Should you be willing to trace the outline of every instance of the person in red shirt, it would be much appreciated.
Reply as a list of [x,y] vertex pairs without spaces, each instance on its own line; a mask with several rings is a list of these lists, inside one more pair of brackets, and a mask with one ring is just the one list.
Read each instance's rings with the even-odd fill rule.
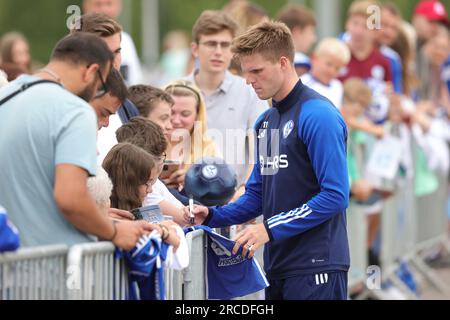
[[[375,124],[383,124],[388,118],[390,105],[389,98],[392,91],[392,82],[393,78],[390,60],[384,57],[378,48],[376,43],[377,33],[376,28],[381,28],[381,21],[376,21],[370,6],[376,6],[376,2],[363,0],[353,2],[349,9],[346,25],[347,34],[343,40],[347,42],[351,52],[351,59],[349,64],[341,73],[339,79],[343,82],[348,79],[354,77],[362,79],[369,87],[372,93],[372,102],[369,106],[366,112],[366,116]],[[368,230],[368,235],[367,239],[369,264],[380,265],[379,258],[372,249],[379,231],[381,222],[382,198],[373,203],[367,203],[365,211],[367,216]],[[369,128],[362,128],[360,124],[359,129],[365,130]],[[373,125],[369,123],[366,125],[370,127]]]
[[370,106],[367,114],[374,123],[381,123],[385,121],[388,115],[389,103],[387,94],[390,90],[392,79],[392,72],[390,63],[388,59],[384,57],[376,46],[376,34],[375,30],[370,28],[369,24],[371,17],[369,7],[376,4],[371,1],[355,1],[349,9],[346,26],[348,39],[345,39],[351,51],[351,59],[349,64],[342,72],[339,78],[342,82],[352,77],[360,78],[368,84],[372,91],[374,96],[372,105]]

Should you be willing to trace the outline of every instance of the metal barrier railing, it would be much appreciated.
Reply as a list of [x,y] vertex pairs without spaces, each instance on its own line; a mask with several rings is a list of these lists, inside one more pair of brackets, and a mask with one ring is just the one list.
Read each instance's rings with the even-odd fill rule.
[[[88,243],[69,248],[65,245],[22,249],[17,252],[0,255],[0,300],[44,300],[48,299],[103,300],[122,300],[128,298],[128,275],[124,259],[115,258],[115,249],[112,243]],[[444,293],[448,289],[443,283],[423,261],[419,252],[433,244],[447,240],[447,218],[444,205],[447,194],[447,180],[442,175],[440,188],[434,194],[417,199],[413,197],[413,184],[406,180],[397,187],[395,196],[385,203],[382,220],[382,238],[381,259],[384,280],[389,279],[412,299],[416,298],[413,294],[397,276],[395,272],[399,265],[399,258],[412,262],[417,271],[422,272],[428,280]],[[184,271],[165,270],[166,300],[205,300],[207,296],[206,255],[207,245],[206,236],[202,230],[197,230],[186,235],[190,257],[190,265]],[[351,267],[349,273],[349,288],[364,282],[367,276],[366,217],[358,205],[352,204],[348,212],[348,228],[351,256]]]
[[[382,278],[383,282],[390,281],[398,288],[400,289],[407,298],[413,300],[417,299],[416,295],[399,277],[396,272],[399,268],[401,263],[406,261],[410,255],[414,253],[414,244],[416,224],[415,217],[415,204],[414,197],[410,196],[414,194],[413,183],[407,179],[400,179],[399,183],[394,190],[395,194],[384,202],[381,225],[381,251],[380,257],[382,272]],[[383,299],[383,295],[378,291],[378,297]]]
[[183,300],[205,300],[207,296],[206,253],[207,248],[206,243],[206,235],[201,229],[187,234],[186,238],[187,240],[190,256],[190,264],[184,271],[184,277]]
[[[348,275],[348,284],[349,290],[351,293],[355,287],[357,290],[360,285],[365,283],[368,264],[367,251],[367,222],[365,213],[362,206],[358,205],[353,201],[351,201],[347,212],[347,228],[351,263]],[[349,146],[349,152],[351,152],[354,157],[355,165],[355,170],[362,172],[364,161],[364,151],[363,146],[355,141],[350,141]]]
[[428,281],[439,291],[447,296],[450,296],[450,286],[438,276],[436,272],[426,264],[422,256],[421,252],[436,246],[440,246],[448,249],[448,230],[447,232],[448,220],[446,204],[448,193],[448,179],[446,175],[441,174],[437,174],[439,185],[436,191],[431,194],[417,198],[417,235],[414,254],[409,257],[416,269],[423,274]]
[[[69,248],[65,245],[57,246],[25,248],[13,253],[0,254],[0,300],[100,300],[126,300],[128,296],[128,274],[125,259],[115,257],[115,248],[113,244],[108,242],[79,244]],[[191,265],[183,271],[178,271],[170,269],[165,270],[166,300],[194,300],[206,298],[205,266],[206,252],[206,239],[203,231],[196,231],[186,235],[190,256]]]
[[108,242],[102,242],[98,243],[90,243],[73,246],[70,250],[68,256],[68,273],[72,276],[68,283],[68,296],[70,300],[126,300],[128,296],[128,273],[124,259],[115,259],[115,248],[113,244]]
[[166,300],[177,300],[175,301],[183,300],[183,272],[168,268],[165,271],[165,276]]
[[65,277],[67,265],[66,260],[68,251],[68,247],[64,245],[59,245],[55,246],[51,246],[32,248],[25,248],[13,253],[0,254],[0,300],[62,300],[67,299],[67,294]]
[[[415,184],[414,177],[410,175],[401,175],[397,174],[396,178],[390,181],[384,180],[383,187],[394,192],[393,196],[383,201],[383,209],[381,223],[381,243],[380,254],[382,277],[382,283],[389,281],[402,291],[408,299],[417,299],[417,295],[398,277],[397,272],[401,262],[409,262],[415,270],[423,274],[424,278],[440,291],[450,297],[450,289],[432,268],[428,267],[421,256],[421,251],[428,249],[435,245],[444,244],[443,247],[448,248],[448,219],[446,206],[448,194],[448,177],[443,174],[436,174],[439,181],[439,186],[436,191],[431,194],[419,197],[415,197]],[[348,228],[351,256],[351,267],[349,273],[349,288],[368,278],[363,274],[364,264],[367,258],[366,237],[364,232],[367,228],[363,214],[358,215],[358,207],[351,203],[348,213]],[[361,156],[361,150],[356,150],[359,165],[363,165],[364,160],[370,152],[370,146],[365,145],[365,156]],[[382,292],[374,290],[370,293],[377,298],[384,299]],[[411,149],[417,148],[415,141],[411,138]],[[413,166],[416,160],[413,156]]]
[[347,213],[347,226],[349,242],[349,246],[351,259],[351,264],[348,275],[348,285],[350,292],[354,288],[358,288],[359,284],[364,284],[367,277],[368,258],[367,257],[367,223],[365,213],[361,207],[353,203],[351,203]]

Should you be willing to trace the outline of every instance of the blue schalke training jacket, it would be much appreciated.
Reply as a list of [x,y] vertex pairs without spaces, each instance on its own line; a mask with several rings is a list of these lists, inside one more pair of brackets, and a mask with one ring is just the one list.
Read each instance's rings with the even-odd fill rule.
[[347,127],[339,112],[331,102],[300,82],[283,101],[274,102],[274,106],[261,116],[255,127],[258,136],[256,146],[256,164],[251,177],[246,186],[246,193],[235,203],[222,207],[210,208],[210,213],[204,224],[214,228],[243,223],[263,214],[265,226],[271,241],[265,246],[264,259],[264,266],[269,279],[285,279],[297,275],[348,270],[350,264],[345,211],[348,206],[349,196],[349,182],[346,159]]

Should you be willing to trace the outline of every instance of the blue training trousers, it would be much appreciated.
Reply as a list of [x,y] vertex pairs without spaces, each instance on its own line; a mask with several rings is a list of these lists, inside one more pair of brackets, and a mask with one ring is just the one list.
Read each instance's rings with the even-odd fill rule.
[[347,300],[348,298],[347,294],[348,276],[348,272],[335,272],[331,273],[323,273],[297,276],[279,280],[269,280],[270,286],[266,290],[266,300]]

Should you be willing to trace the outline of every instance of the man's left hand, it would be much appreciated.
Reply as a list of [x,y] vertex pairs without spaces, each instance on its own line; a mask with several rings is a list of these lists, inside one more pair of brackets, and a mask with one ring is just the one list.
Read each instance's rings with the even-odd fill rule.
[[270,240],[269,236],[263,223],[257,225],[249,227],[240,233],[233,239],[236,243],[233,249],[233,254],[237,254],[240,248],[243,247],[242,256],[246,257],[248,253],[248,259],[252,259],[257,249],[261,247]]

